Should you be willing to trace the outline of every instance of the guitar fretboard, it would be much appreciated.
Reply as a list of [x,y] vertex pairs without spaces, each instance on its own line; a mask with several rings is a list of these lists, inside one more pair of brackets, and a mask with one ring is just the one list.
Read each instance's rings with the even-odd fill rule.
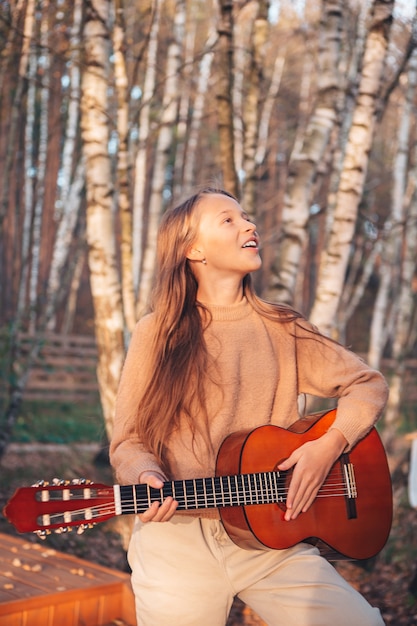
[[142,513],[155,501],[162,503],[167,498],[171,496],[178,501],[178,510],[192,510],[199,509],[285,502],[286,494],[286,481],[282,472],[267,472],[174,481],[164,483],[163,489],[156,489],[143,484],[124,486],[115,485],[114,489],[116,509],[116,514],[131,514]]

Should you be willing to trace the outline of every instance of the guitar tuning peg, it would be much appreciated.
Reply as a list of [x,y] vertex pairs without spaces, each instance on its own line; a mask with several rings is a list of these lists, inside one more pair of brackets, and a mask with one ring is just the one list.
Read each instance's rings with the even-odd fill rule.
[[77,485],[82,485],[91,484],[91,481],[85,478],[77,478],[72,480],[72,484]]
[[84,533],[88,528],[88,525],[86,524],[81,524],[77,529],[77,534],[80,535]]
[[38,531],[34,531],[34,532],[41,540],[45,540],[48,533],[44,530],[36,530]]
[[48,486],[49,484],[49,482],[44,480],[40,480],[38,481],[31,486],[36,487]]

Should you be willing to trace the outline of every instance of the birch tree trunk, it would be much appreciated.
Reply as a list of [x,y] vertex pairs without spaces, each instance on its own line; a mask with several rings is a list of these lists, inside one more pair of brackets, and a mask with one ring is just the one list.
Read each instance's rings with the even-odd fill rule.
[[5,163],[3,167],[3,176],[1,188],[0,219],[0,228],[8,207],[10,188],[11,171],[15,150],[21,103],[24,89],[26,84],[26,76],[30,52],[30,48],[35,24],[35,0],[28,0],[26,7],[26,12],[24,21],[22,46],[19,63],[18,74],[18,80],[12,106],[12,110],[9,129],[8,145]]
[[81,125],[84,153],[86,164],[88,261],[90,272],[90,280],[95,316],[95,332],[98,351],[98,361],[97,376],[107,435],[111,438],[116,394],[124,356],[122,301],[117,265],[112,210],[113,194],[110,158],[108,152],[109,130],[108,119],[109,49],[109,15],[111,0],[91,0],[87,8],[84,33],[85,59],[84,73],[82,78]]
[[[58,222],[52,253],[52,257],[49,271],[45,310],[46,323],[49,330],[54,330],[56,326],[56,308],[62,289],[64,271],[66,267],[73,237],[81,206],[81,196],[85,181],[85,159],[79,157],[77,143],[80,108],[81,80],[80,67],[80,53],[82,18],[82,0],[75,0],[73,11],[73,21],[70,33],[71,38],[70,43],[71,48],[70,59],[68,109],[64,133],[65,137],[62,152],[62,165],[59,176],[58,194],[55,204],[55,218]],[[74,170],[74,164],[78,158],[78,164]]]
[[142,97],[142,102],[139,115],[139,129],[138,146],[135,161],[134,190],[133,197],[133,231],[132,235],[133,257],[133,281],[135,293],[138,294],[143,253],[143,239],[144,209],[146,189],[147,161],[147,141],[150,131],[150,121],[151,101],[155,89],[158,42],[158,37],[161,11],[164,0],[152,0],[153,14],[147,49],[147,60]]
[[[399,135],[399,149],[396,161],[396,182],[393,192],[393,206],[398,205],[397,209],[398,216],[401,205],[402,224],[397,224],[396,240],[388,251],[392,262],[396,261],[400,271],[395,273],[394,267],[385,269],[390,276],[393,284],[399,287],[396,291],[395,297],[398,304],[398,308],[393,331],[393,339],[392,355],[394,362],[393,371],[390,382],[390,394],[385,416],[385,441],[389,444],[395,435],[404,386],[404,378],[406,366],[406,359],[409,355],[409,349],[413,318],[416,308],[413,296],[413,282],[415,278],[417,266],[417,168],[416,164],[417,150],[417,143],[415,142],[412,151],[413,168],[410,174],[409,187],[412,187],[412,193],[405,194],[405,177],[407,173],[409,126],[416,115],[416,107],[414,103],[415,92],[417,85],[417,49],[412,54],[409,64],[406,104],[401,120]],[[404,216],[403,206],[407,207],[407,215]],[[411,201],[407,203],[407,195],[411,195]]]
[[411,126],[415,113],[413,101],[417,84],[416,59],[415,53],[411,59],[407,77],[408,84],[403,105],[399,110],[399,122],[397,146],[397,151],[393,168],[393,182],[390,214],[385,225],[385,245],[379,269],[379,288],[375,302],[370,333],[370,342],[368,354],[368,362],[372,367],[379,368],[384,348],[389,338],[386,331],[389,308],[397,303],[401,283],[400,278],[401,256],[403,244],[404,222],[404,201],[408,172],[409,137]]
[[206,47],[206,51],[203,55],[199,65],[197,87],[191,115],[189,135],[187,149],[185,155],[185,160],[183,178],[183,189],[184,193],[189,192],[193,184],[196,164],[197,160],[196,156],[199,136],[204,110],[206,94],[209,86],[209,82],[214,54],[213,49],[217,40],[217,33],[212,29],[209,33]]
[[299,151],[294,151],[290,163],[282,217],[282,229],[283,239],[279,249],[279,256],[275,258],[268,295],[272,300],[293,303],[297,276],[307,237],[307,227],[312,196],[312,187],[330,140],[331,133],[337,121],[339,92],[341,80],[338,70],[340,58],[341,36],[343,17],[343,0],[324,0],[320,28],[320,46],[318,60],[318,91],[313,113],[309,122]]
[[49,42],[49,0],[44,0],[42,7],[42,12],[40,40],[42,52],[39,61],[42,65],[41,79],[40,100],[39,141],[38,151],[36,197],[31,233],[32,243],[31,266],[29,285],[29,331],[34,334],[36,329],[38,313],[39,274],[42,228],[45,190],[45,181],[49,133],[49,75],[50,65]]
[[31,46],[31,52],[28,67],[28,85],[26,105],[27,114],[24,134],[25,140],[25,150],[24,161],[26,176],[24,182],[24,199],[21,241],[21,258],[16,317],[17,326],[20,326],[21,318],[26,307],[27,301],[27,290],[30,262],[30,251],[31,227],[33,218],[35,166],[34,157],[35,152],[34,147],[35,106],[36,100],[36,78],[37,56],[35,47]]
[[147,220],[146,241],[141,272],[139,292],[137,307],[138,316],[142,314],[147,305],[153,282],[156,258],[155,251],[158,226],[163,207],[163,190],[166,179],[168,159],[172,146],[174,128],[177,120],[178,106],[178,78],[182,57],[182,48],[180,44],[184,38],[185,16],[185,0],[177,0],[175,8],[174,33],[173,40],[168,49],[166,71],[166,81],[162,105],[161,124],[159,132],[154,160],[151,190]]
[[339,121],[340,125],[336,146],[333,152],[332,167],[329,184],[329,191],[327,197],[325,233],[327,237],[330,232],[333,221],[337,195],[343,163],[349,132],[351,127],[355,103],[353,95],[357,93],[367,30],[367,22],[370,0],[366,0],[357,4],[358,15],[354,43],[351,47],[350,57],[346,54],[342,55],[340,75],[347,75],[344,84],[344,93],[340,94],[341,103],[339,108],[343,113]]
[[243,176],[244,129],[244,104],[246,88],[246,78],[248,73],[247,69],[251,62],[251,47],[254,24],[259,6],[258,0],[250,0],[240,9],[234,22],[233,70],[233,83],[232,100],[233,104],[234,140],[234,151],[235,167],[239,177]]
[[58,302],[62,293],[62,287],[64,280],[63,274],[67,264],[75,230],[80,213],[82,194],[85,182],[85,159],[81,158],[76,170],[64,207],[64,211],[61,217],[57,230],[54,243],[49,273],[44,316],[45,315],[46,326],[52,331],[55,327],[55,316]]
[[8,68],[8,60],[12,58],[13,42],[21,16],[22,9],[24,11],[25,0],[17,0],[14,6],[10,6],[10,28],[9,28],[6,42],[0,53],[0,104],[2,104],[4,95],[3,91],[5,83],[5,78]]
[[251,38],[252,44],[248,82],[248,91],[243,110],[243,118],[245,131],[243,149],[243,165],[244,179],[242,187],[242,202],[248,214],[255,215],[256,162],[256,154],[259,131],[259,117],[262,98],[263,70],[265,62],[265,48],[269,32],[268,17],[268,7],[269,3],[265,0],[259,0]]
[[[398,418],[400,414],[401,401],[403,397],[404,385],[404,378],[406,370],[406,359],[409,355],[407,347],[413,344],[412,340],[413,332],[413,320],[416,310],[413,294],[413,281],[415,277],[417,266],[417,193],[414,191],[406,225],[404,247],[404,252],[401,275],[401,288],[399,296],[398,313],[396,321],[393,348],[394,370],[389,383],[390,393],[385,415],[384,441],[389,448],[397,432]],[[416,186],[417,180],[417,171],[413,175],[413,185]]]
[[80,103],[80,85],[81,81],[80,68],[80,53],[82,18],[82,8],[83,0],[74,0],[73,15],[73,22],[70,31],[70,44],[71,48],[69,66],[70,64],[69,75],[70,84],[69,91],[68,111],[65,128],[65,136],[62,154],[62,165],[60,173],[60,182],[57,200],[55,205],[58,209],[56,212],[58,218],[64,213],[69,211],[68,201],[74,170],[74,163],[77,157],[76,143],[78,134],[79,115]]
[[220,16],[218,28],[217,77],[217,84],[216,95],[218,111],[219,151],[220,162],[223,175],[223,186],[229,192],[239,198],[239,187],[238,178],[235,167],[234,128],[234,115],[232,101],[233,83],[233,0],[219,0]]
[[256,165],[259,166],[264,162],[266,156],[268,145],[268,141],[272,112],[279,90],[285,64],[286,53],[287,47],[285,46],[276,57],[273,68],[271,80],[260,116],[258,138],[258,142],[255,157]]
[[129,183],[129,153],[128,142],[129,132],[128,81],[125,54],[126,49],[123,4],[122,0],[115,0],[115,24],[113,30],[114,69],[117,100],[117,128],[118,140],[117,163],[117,175],[118,205],[121,227],[121,242],[120,247],[121,255],[122,289],[123,309],[126,326],[129,333],[133,331],[136,322],[135,307],[135,296],[133,278],[132,218]]
[[374,0],[372,8],[372,20],[365,47],[361,79],[346,150],[336,202],[333,224],[326,247],[321,258],[315,302],[310,317],[311,321],[327,334],[331,334],[335,321],[349,258],[350,249],[356,223],[358,207],[362,195],[374,131],[377,100],[380,90],[392,19],[394,0]]
[[177,145],[176,149],[174,169],[174,197],[180,197],[182,193],[185,161],[187,147],[188,125],[191,106],[191,94],[193,82],[192,78],[195,70],[194,56],[197,22],[194,18],[193,11],[193,7],[189,4],[188,14],[186,17],[187,22],[186,26],[184,60],[183,68],[181,77],[180,98],[178,109],[178,119],[176,137],[176,141]]
[[[26,187],[27,196],[25,202],[30,202],[29,213],[24,216],[21,266],[20,271],[16,311],[13,321],[10,334],[10,378],[11,382],[8,401],[0,431],[0,458],[2,457],[10,440],[21,405],[30,369],[30,364],[36,356],[35,350],[28,356],[24,364],[19,339],[19,332],[23,323],[23,319],[26,309],[27,281],[29,262],[29,233],[33,207],[32,202],[33,198],[32,187]],[[19,75],[11,113],[10,127],[7,145],[6,159],[4,164],[2,192],[0,210],[0,228],[6,213],[9,201],[11,168],[13,162],[20,111],[21,101],[27,77],[28,66],[32,55],[34,56],[32,70],[36,67],[36,52],[31,47],[35,26],[35,0],[28,0],[23,29],[23,40],[19,65]],[[30,139],[26,134],[26,141],[32,149],[32,135]]]

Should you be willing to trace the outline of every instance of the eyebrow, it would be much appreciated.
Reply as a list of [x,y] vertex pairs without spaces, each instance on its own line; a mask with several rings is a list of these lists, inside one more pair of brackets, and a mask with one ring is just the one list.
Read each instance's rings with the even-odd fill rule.
[[[218,213],[217,216],[217,217],[221,217],[223,215],[229,215],[229,214],[234,212],[234,210],[232,209],[224,209]],[[241,216],[247,218],[249,218],[249,214],[246,211],[242,210],[241,211]]]

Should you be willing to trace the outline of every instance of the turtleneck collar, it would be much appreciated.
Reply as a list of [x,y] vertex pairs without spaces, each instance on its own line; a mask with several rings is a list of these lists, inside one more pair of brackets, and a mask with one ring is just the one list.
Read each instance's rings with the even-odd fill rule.
[[210,311],[213,321],[233,321],[242,319],[250,315],[252,307],[246,298],[243,298],[240,302],[230,305],[215,305],[202,302],[202,304]]

